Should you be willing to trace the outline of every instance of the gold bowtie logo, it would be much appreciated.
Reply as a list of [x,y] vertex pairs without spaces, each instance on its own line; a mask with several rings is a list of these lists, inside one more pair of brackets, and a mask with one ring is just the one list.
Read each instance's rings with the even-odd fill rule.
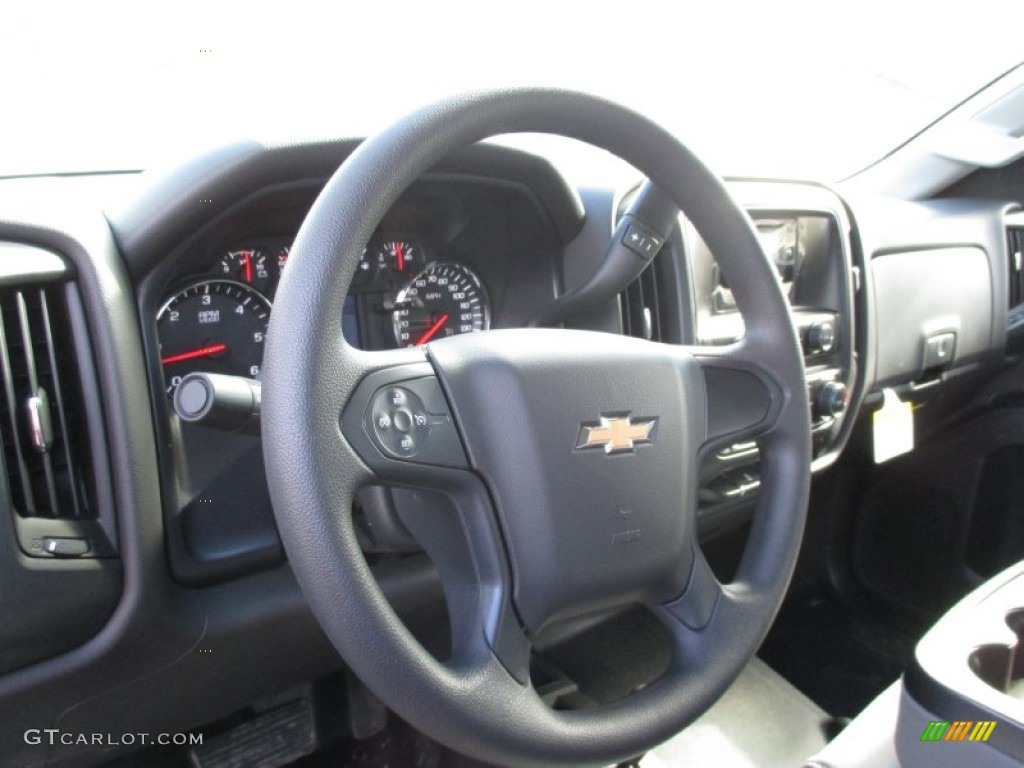
[[603,447],[606,454],[632,451],[635,445],[653,442],[652,434],[658,418],[640,419],[634,422],[627,416],[601,417],[597,424],[582,424],[576,448],[583,449]]

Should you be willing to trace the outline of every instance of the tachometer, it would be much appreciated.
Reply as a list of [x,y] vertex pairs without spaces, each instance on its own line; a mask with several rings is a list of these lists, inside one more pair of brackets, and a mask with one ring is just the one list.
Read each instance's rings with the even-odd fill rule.
[[157,322],[161,359],[168,393],[172,393],[183,376],[194,371],[210,372],[259,378],[271,308],[270,302],[257,291],[243,284],[228,280],[206,280],[187,287],[166,301],[157,316]]
[[413,279],[409,285],[397,294],[392,318],[395,338],[398,346],[419,346],[433,339],[464,333],[488,330],[490,320],[489,302],[480,279],[467,267],[454,263],[437,262],[428,266]]

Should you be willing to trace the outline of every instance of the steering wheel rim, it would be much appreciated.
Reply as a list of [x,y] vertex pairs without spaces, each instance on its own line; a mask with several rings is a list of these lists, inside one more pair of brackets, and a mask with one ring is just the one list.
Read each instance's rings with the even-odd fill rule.
[[[361,145],[330,179],[298,232],[271,321],[263,374],[263,441],[271,496],[283,542],[298,580],[325,632],[354,671],[384,703],[426,734],[462,752],[493,762],[544,765],[607,763],[639,753],[672,736],[712,705],[752,657],[773,619],[790,580],[802,536],[809,484],[810,430],[802,358],[785,297],[750,222],[719,181],[684,145],[648,119],[608,101],[579,93],[541,89],[516,89],[465,95],[426,107]],[[362,250],[381,218],[411,183],[452,151],[493,135],[517,132],[553,133],[584,141],[616,154],[650,177],[687,215],[720,261],[747,326],[743,341],[726,349],[682,348],[599,334],[545,330],[492,332],[430,343],[430,348],[367,354],[345,343],[338,319]],[[593,554],[594,543],[560,542],[522,530],[523,508],[507,490],[512,477],[497,466],[507,448],[488,437],[502,426],[474,382],[487,377],[530,412],[541,386],[569,393],[571,385],[550,376],[554,360],[595,379],[615,360],[657,374],[633,379],[650,403],[663,403],[655,444],[636,448],[632,472],[650,462],[680,459],[680,522],[667,513],[652,514],[655,535],[637,543],[644,557],[619,556],[631,587],[609,596],[560,593],[537,602],[523,585],[545,593],[552,571],[527,553],[537,541],[570,559]],[[593,598],[646,602],[660,614],[673,640],[674,660],[662,678],[628,699],[596,710],[567,712],[547,709],[522,674],[530,635],[560,611],[594,608]],[[383,597],[362,555],[350,515],[356,489],[380,480],[440,488],[459,511],[450,521],[407,520],[440,569],[452,615],[453,658],[439,663],[415,641]],[[718,585],[696,544],[696,468],[700,457],[733,441],[754,438],[762,446],[761,491],[745,553],[733,583]],[[366,415],[396,389],[436,400],[430,413],[444,411],[467,449],[466,468],[401,462],[375,435]],[[642,413],[625,404],[625,372],[580,410]],[[678,563],[658,561],[657,574],[640,571],[659,532],[679,544]],[[542,454],[552,442],[538,434],[543,417],[531,413],[514,439]],[[598,466],[599,453],[568,445],[564,454],[580,467],[625,468],[625,456]],[[566,491],[544,476],[528,478],[550,494],[540,501],[564,500]],[[666,464],[652,465],[647,481],[660,484]],[[556,533],[564,523],[551,515],[540,522]],[[411,383],[422,380],[435,388],[424,394]]]

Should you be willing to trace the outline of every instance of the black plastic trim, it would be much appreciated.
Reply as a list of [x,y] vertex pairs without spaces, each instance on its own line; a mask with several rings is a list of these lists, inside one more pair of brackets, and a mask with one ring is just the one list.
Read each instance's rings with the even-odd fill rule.
[[[152,173],[147,188],[127,207],[109,213],[109,219],[131,275],[139,280],[179,246],[182,232],[196,232],[257,189],[312,179],[326,180],[361,142],[358,138],[321,142],[265,146],[253,141],[224,146],[164,173]],[[581,229],[585,214],[579,196],[547,160],[524,152],[489,144],[480,144],[465,148],[438,165],[431,173],[512,181],[532,190],[564,243],[571,241]]]
[[0,219],[0,239],[7,259],[23,259],[32,269],[9,269],[5,286],[32,289],[44,285],[65,299],[72,329],[70,343],[84,383],[85,417],[90,433],[79,437],[90,442],[91,451],[100,453],[93,457],[91,485],[96,491],[97,519],[58,519],[23,516],[14,511],[5,477],[0,484],[0,519],[0,553],[0,612],[9,619],[0,624],[0,675],[57,655],[82,644],[98,632],[114,608],[121,592],[121,574],[118,562],[53,558],[44,549],[44,539],[88,541],[91,556],[113,556],[116,539],[116,526],[102,410],[94,383],[93,352],[86,334],[87,326],[75,284],[54,285],[53,280],[67,281],[82,272],[66,266],[57,271],[54,264],[38,260],[41,252],[64,263],[67,257],[56,256],[65,248],[53,239],[38,241],[33,230]]
[[[156,732],[187,729],[226,715],[255,699],[339,667],[340,661],[320,632],[290,572],[284,567],[205,590],[183,589],[170,577],[164,550],[160,492],[150,399],[133,291],[105,221],[99,216],[66,211],[47,198],[9,202],[0,221],[0,237],[61,252],[74,266],[95,363],[102,417],[113,471],[110,492],[119,527],[121,568],[116,560],[34,560],[29,570],[11,537],[12,526],[0,526],[0,598],[13,594],[27,595],[33,608],[61,614],[78,628],[73,631],[53,626],[30,611],[3,611],[15,619],[0,623],[0,640],[14,639],[51,658],[0,676],[0,763],[24,766],[94,761],[112,756],[96,746],[86,753],[26,744],[22,734],[29,728],[54,728],[89,733],[119,729]],[[421,624],[435,619],[442,603],[436,575],[423,558],[412,557],[374,570],[383,588],[403,616],[420,616]]]
[[[279,166],[281,148],[267,150],[267,157],[240,159],[233,172],[239,179],[215,177],[224,189],[212,198],[220,204],[199,206],[205,217],[195,229],[186,229],[176,220],[177,236],[170,251],[151,263],[143,248],[124,254],[129,264],[146,264],[149,271],[139,275],[139,314],[144,318],[155,316],[169,286],[186,272],[200,250],[195,247],[215,229],[257,209],[301,211],[296,227],[327,179],[309,175],[318,172],[328,176],[359,142],[346,141],[305,147],[306,156],[293,158],[289,166]],[[247,523],[253,526],[271,525],[249,543],[260,551],[232,550],[228,540],[218,545],[222,556],[210,558],[214,546],[204,542],[201,557],[185,529],[193,499],[183,498],[182,463],[179,452],[187,449],[183,441],[195,427],[178,423],[162,390],[155,322],[143,322],[142,332],[153,396],[153,411],[163,488],[168,557],[175,577],[185,585],[205,585],[245,575],[256,569],[274,567],[283,563],[279,542],[271,546],[266,539],[277,534],[266,515]],[[481,144],[465,148],[446,159],[421,179],[422,183],[459,185],[466,190],[499,186],[522,195],[537,213],[547,237],[556,240],[577,235],[584,223],[581,199],[547,161],[528,154],[491,145]],[[165,206],[152,215],[188,217],[188,202],[180,209]],[[168,179],[157,178],[152,188],[167,194]],[[225,158],[218,152],[198,162],[216,164]],[[267,186],[255,186],[244,178],[247,173]],[[111,220],[115,222],[130,215],[119,214]],[[138,207],[147,208],[146,194]],[[128,247],[134,241],[122,237]],[[155,226],[155,222],[145,221],[144,226]]]

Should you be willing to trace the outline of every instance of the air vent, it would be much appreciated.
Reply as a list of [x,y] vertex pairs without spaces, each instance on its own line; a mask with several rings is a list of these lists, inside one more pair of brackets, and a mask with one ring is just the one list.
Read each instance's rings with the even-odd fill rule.
[[73,336],[65,301],[67,286],[62,284],[46,284],[32,287],[0,289],[0,428],[6,472],[14,509],[20,517],[79,520],[95,517],[84,482],[92,474],[85,445],[78,440],[85,437],[83,405],[72,343]]
[[1007,226],[1008,258],[1008,304],[1011,309],[1024,303],[1024,269],[1022,269],[1022,259],[1024,259],[1024,226]]
[[656,258],[627,289],[621,293],[623,332],[630,336],[656,341],[662,341],[656,268]]

